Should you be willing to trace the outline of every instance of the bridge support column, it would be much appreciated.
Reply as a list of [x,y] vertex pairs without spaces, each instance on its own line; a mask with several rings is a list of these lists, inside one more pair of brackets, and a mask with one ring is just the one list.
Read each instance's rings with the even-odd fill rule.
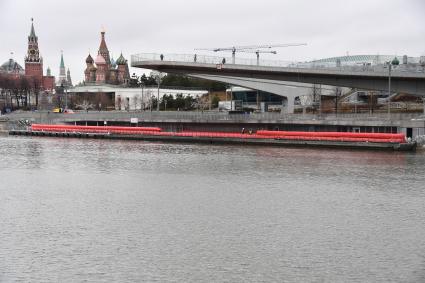
[[294,113],[295,105],[294,106],[295,102],[295,97],[293,96],[287,96],[287,103],[285,111],[286,109],[286,114],[292,114]]
[[293,114],[295,107],[295,97],[298,97],[302,95],[308,95],[310,91],[311,85],[309,84],[302,84],[298,83],[288,84],[281,84],[275,81],[270,80],[258,79],[249,79],[237,77],[233,77],[213,75],[189,74],[189,76],[199,78],[215,81],[219,81],[230,85],[239,86],[247,88],[254,90],[259,90],[270,93],[285,97],[287,98],[287,103],[285,108],[284,106],[283,112],[289,114]]

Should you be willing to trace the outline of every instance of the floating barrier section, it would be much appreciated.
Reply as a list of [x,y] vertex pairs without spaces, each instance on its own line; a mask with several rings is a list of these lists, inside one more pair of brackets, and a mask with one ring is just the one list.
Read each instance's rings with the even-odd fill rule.
[[112,126],[88,126],[66,125],[60,125],[38,124],[34,124],[30,126],[32,131],[57,132],[87,133],[102,133],[106,134],[110,133],[117,134],[124,134],[122,133],[130,134],[134,134],[156,132],[161,132],[162,129],[157,127],[134,127]]
[[405,143],[406,139],[404,134],[371,133],[362,133],[340,132],[319,132],[279,131],[275,131],[259,130],[256,134],[261,136],[265,136],[276,139],[291,139],[314,140],[334,141],[363,142],[380,142]]
[[311,141],[326,141],[349,142],[362,142],[385,143],[406,143],[406,137],[402,134],[370,133],[327,132],[311,132],[289,131],[276,131],[260,130],[253,134],[243,133],[215,132],[162,132],[162,129],[157,127],[133,127],[111,126],[85,126],[63,125],[32,124],[31,131],[54,132],[67,133],[65,132],[80,133],[113,134],[122,135],[138,135],[161,136],[168,136],[202,138],[256,139],[265,139]]

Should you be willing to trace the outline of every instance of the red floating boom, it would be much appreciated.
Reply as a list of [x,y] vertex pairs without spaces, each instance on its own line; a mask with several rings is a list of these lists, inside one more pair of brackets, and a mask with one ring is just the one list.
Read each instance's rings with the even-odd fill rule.
[[279,139],[292,139],[292,137],[296,137],[298,139],[315,140],[313,139],[322,140],[341,140],[345,141],[382,142],[399,142],[403,143],[407,141],[404,134],[370,133],[362,133],[340,132],[311,132],[289,131],[276,131],[260,130],[255,134],[262,136],[267,136],[271,138]]
[[251,134],[232,132],[162,132],[162,129],[158,127],[134,127],[112,126],[87,126],[65,125],[32,124],[31,131],[59,132],[62,133],[66,132],[81,133],[97,133],[123,135],[138,135],[161,136],[191,137],[196,138],[217,138],[240,139],[270,139],[283,140],[316,141],[354,142],[393,143],[406,143],[406,138],[404,134],[370,133],[333,132],[312,132],[290,131],[276,131],[260,130],[255,133]]
[[58,125],[38,124],[34,124],[30,126],[32,131],[45,131],[68,132],[102,132],[106,133],[108,132],[112,133],[121,131],[134,132],[160,132],[163,130],[158,127],[134,127],[112,126],[89,126],[67,125]]

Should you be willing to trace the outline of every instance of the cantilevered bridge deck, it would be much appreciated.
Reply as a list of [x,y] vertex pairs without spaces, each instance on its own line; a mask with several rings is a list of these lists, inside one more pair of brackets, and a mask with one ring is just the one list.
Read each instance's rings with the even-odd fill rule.
[[[253,80],[280,81],[337,86],[373,90],[387,91],[389,82],[389,71],[382,66],[343,66],[334,68],[315,66],[310,64],[263,60],[257,65],[256,61],[247,59],[236,59],[234,65],[231,58],[207,56],[193,55],[161,54],[138,54],[132,56],[131,63],[132,67],[151,69],[163,72],[185,74],[191,76],[200,76],[214,80],[237,79],[247,78]],[[401,66],[392,70],[391,75],[391,92],[405,93],[420,96],[425,96],[425,72],[422,66],[411,67]]]

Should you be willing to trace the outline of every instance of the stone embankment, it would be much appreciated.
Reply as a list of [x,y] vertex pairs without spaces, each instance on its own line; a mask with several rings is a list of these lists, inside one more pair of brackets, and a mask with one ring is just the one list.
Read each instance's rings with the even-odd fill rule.
[[0,117],[0,135],[7,135],[8,133],[8,119],[5,117]]

